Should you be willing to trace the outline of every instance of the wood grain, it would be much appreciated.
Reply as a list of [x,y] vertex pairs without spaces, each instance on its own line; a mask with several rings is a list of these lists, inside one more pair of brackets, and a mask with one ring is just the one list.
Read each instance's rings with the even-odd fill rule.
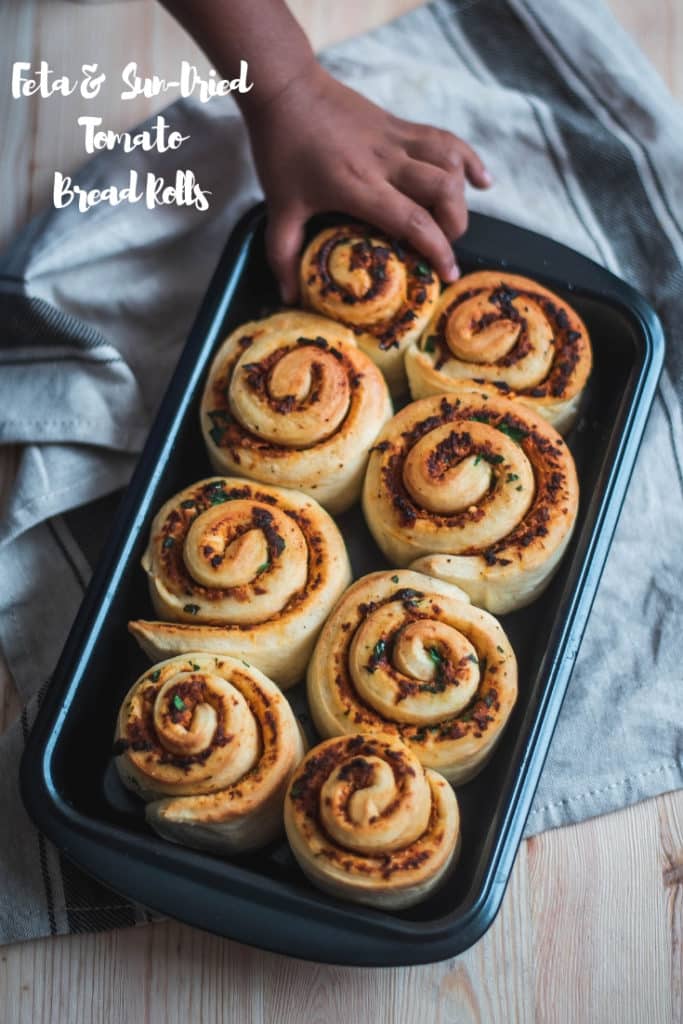
[[[331,1024],[338,1022],[480,1024],[680,1024],[683,1020],[683,793],[674,793],[615,814],[536,837],[521,847],[501,912],[488,934],[471,950],[455,960],[418,968],[376,971],[318,966],[260,952],[171,922],[122,932],[29,942],[0,950],[0,1022],[10,1024],[184,1024],[188,1021]],[[137,60],[143,73],[171,74],[181,56],[204,63],[180,30],[152,0],[93,7],[57,1],[5,0],[0,11],[0,52],[5,67],[13,60],[42,57],[63,68],[87,55],[115,77],[125,60]],[[0,88],[0,119],[5,129],[0,184],[7,201],[0,205],[0,244],[46,201],[52,167],[72,170],[82,159],[81,129],[74,129],[77,104],[51,107],[31,102],[18,105]],[[612,0],[611,6],[653,60],[677,97],[683,101],[683,7],[678,0]],[[317,46],[362,30],[415,4],[409,0],[381,0],[330,5],[308,0],[291,3]],[[114,89],[102,101],[100,112],[112,128],[126,128],[155,109],[152,100],[121,105]],[[0,672],[0,731],[12,720],[18,707],[9,679]],[[0,495],[7,493],[13,473],[15,453],[0,450]]]

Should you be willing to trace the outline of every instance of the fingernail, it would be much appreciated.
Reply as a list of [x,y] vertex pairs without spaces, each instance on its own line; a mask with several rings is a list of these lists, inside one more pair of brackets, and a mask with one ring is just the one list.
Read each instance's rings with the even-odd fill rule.
[[280,291],[281,297],[283,304],[288,305],[293,304],[294,300],[294,296],[291,289],[287,285],[281,284],[280,287]]
[[460,276],[460,271],[458,265],[454,260],[450,268],[444,276],[444,280],[451,283],[456,281]]
[[485,187],[491,187],[493,184],[493,178],[489,171],[484,167],[482,175],[482,180]]

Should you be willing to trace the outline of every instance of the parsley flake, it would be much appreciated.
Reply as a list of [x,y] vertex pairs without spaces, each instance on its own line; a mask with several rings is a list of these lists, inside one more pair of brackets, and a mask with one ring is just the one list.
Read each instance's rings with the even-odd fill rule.
[[528,436],[528,432],[522,429],[517,428],[505,423],[501,423],[497,425],[497,429],[513,440],[514,442],[519,444],[522,440]]
[[443,660],[442,656],[436,647],[432,646],[428,650],[429,655],[434,664],[438,666],[442,664]]

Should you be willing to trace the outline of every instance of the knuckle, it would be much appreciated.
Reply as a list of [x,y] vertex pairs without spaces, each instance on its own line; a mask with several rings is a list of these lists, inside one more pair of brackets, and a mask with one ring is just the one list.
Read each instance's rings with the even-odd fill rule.
[[414,204],[408,211],[405,221],[405,233],[408,235],[415,233],[425,233],[429,228],[431,217],[423,207]]
[[457,142],[452,136],[448,136],[443,142],[443,147],[442,149],[443,157],[453,171],[461,171],[464,166],[464,160],[462,152]]
[[338,172],[340,181],[356,186],[365,186],[369,184],[371,176],[369,167],[364,163],[351,155],[345,154],[338,166]]
[[442,172],[435,177],[433,185],[433,196],[436,203],[444,202],[452,199],[459,191],[456,181],[453,176],[446,172]]
[[391,160],[392,152],[391,147],[383,143],[377,142],[372,145],[372,154],[380,163],[387,163]]

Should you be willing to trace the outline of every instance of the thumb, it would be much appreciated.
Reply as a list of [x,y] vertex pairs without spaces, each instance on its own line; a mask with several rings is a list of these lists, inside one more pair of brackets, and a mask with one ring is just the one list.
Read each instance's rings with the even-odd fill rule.
[[303,242],[305,213],[301,208],[287,207],[270,212],[266,232],[266,246],[268,261],[278,281],[283,302],[290,304],[295,302],[299,293],[298,278],[298,258]]

